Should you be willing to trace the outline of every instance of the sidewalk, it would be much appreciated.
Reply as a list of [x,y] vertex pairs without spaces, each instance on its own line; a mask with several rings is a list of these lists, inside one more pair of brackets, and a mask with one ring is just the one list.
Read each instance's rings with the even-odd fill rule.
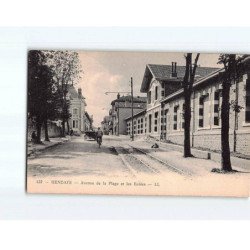
[[61,137],[55,138],[50,138],[50,142],[44,141],[42,141],[42,144],[35,144],[31,142],[28,142],[27,155],[29,157],[34,154],[36,154],[46,149],[51,148],[55,146],[59,145],[65,142],[70,140],[70,136],[66,136],[65,138],[59,138]]
[[[221,162],[221,154],[216,152],[210,151],[201,150],[199,149],[191,148],[191,152],[194,156],[196,158],[210,160],[219,163]],[[150,138],[150,139],[145,141],[145,137],[143,140],[144,140],[149,147],[150,147],[155,143],[157,143],[161,149],[165,149],[168,151],[172,151],[183,152],[183,146],[164,142],[153,140],[155,139]],[[250,171],[250,160],[237,157],[233,156],[231,156],[231,162],[233,167],[236,167],[243,171]],[[142,138],[137,139],[139,140],[134,141],[139,143],[142,142]]]

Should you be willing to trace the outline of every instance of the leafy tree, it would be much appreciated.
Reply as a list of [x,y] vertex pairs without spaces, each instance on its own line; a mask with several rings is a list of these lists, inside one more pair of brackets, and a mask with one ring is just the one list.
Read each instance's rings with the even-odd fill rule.
[[193,83],[194,83],[197,66],[200,54],[198,53],[195,58],[194,63],[192,63],[192,53],[188,53],[185,57],[186,61],[186,65],[184,79],[183,79],[184,99],[184,149],[184,157],[190,157],[192,156],[191,152],[190,139],[190,132],[191,112],[191,98],[193,87]]
[[222,85],[222,91],[221,96],[222,94],[221,115],[221,170],[227,172],[232,171],[231,161],[230,156],[229,131],[230,106],[234,109],[235,112],[240,112],[241,107],[240,109],[237,99],[230,104],[230,89],[231,85],[236,83],[242,75],[243,69],[244,67],[242,61],[245,56],[238,56],[234,54],[220,54],[218,64],[223,64],[224,68],[224,72],[221,73],[220,78]]
[[51,114],[51,104],[53,101],[52,89],[53,85],[53,75],[50,67],[45,64],[46,58],[42,51],[34,50],[28,52],[28,116],[33,119],[36,125],[36,142],[41,144],[41,132],[42,124],[45,123],[47,127],[47,120],[52,116],[48,112],[49,109]]
[[[68,90],[70,85],[74,85],[80,80],[82,71],[78,53],[73,51],[45,51],[47,59],[47,63],[52,70],[53,76],[56,86],[58,92],[60,96],[60,115],[59,115],[62,120],[62,136],[65,136],[65,123],[67,123],[71,116],[69,109],[70,105],[70,101],[68,98]],[[69,131],[69,125],[68,128]]]

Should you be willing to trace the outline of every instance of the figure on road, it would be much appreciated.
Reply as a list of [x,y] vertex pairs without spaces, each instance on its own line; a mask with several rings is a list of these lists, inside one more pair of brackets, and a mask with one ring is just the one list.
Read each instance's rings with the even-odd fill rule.
[[96,139],[97,143],[100,143],[99,146],[102,142],[103,132],[102,131],[99,126],[98,129],[96,133]]

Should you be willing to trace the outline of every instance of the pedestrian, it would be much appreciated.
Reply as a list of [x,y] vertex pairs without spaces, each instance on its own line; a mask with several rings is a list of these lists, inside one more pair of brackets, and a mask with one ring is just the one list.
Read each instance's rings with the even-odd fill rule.
[[99,138],[101,143],[102,143],[103,132],[102,131],[99,126],[98,129],[96,133],[96,138],[97,142]]
[[33,131],[31,136],[31,140],[32,142],[36,142],[37,138],[36,133],[37,132]]

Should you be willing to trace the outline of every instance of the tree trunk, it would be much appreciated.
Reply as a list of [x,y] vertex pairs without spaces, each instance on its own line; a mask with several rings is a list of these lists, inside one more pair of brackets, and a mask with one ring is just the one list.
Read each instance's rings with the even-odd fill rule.
[[44,122],[45,136],[45,141],[49,141],[47,142],[51,141],[49,139],[48,131],[47,118]]
[[41,140],[41,131],[42,123],[40,122],[36,122],[36,131],[37,129],[36,138],[36,143],[41,144],[42,143]]
[[69,121],[67,119],[67,133],[70,134],[70,132]]
[[191,152],[190,139],[190,131],[191,113],[191,96],[189,92],[185,94],[185,102],[184,119],[184,157],[190,157],[192,156]]
[[229,103],[230,95],[230,83],[226,82],[223,82],[222,95],[221,115],[221,124],[222,122],[221,131],[221,167],[223,171],[232,171],[230,156],[230,152],[229,135],[229,115],[230,107]]
[[62,137],[65,137],[65,120],[63,118],[62,125]]

